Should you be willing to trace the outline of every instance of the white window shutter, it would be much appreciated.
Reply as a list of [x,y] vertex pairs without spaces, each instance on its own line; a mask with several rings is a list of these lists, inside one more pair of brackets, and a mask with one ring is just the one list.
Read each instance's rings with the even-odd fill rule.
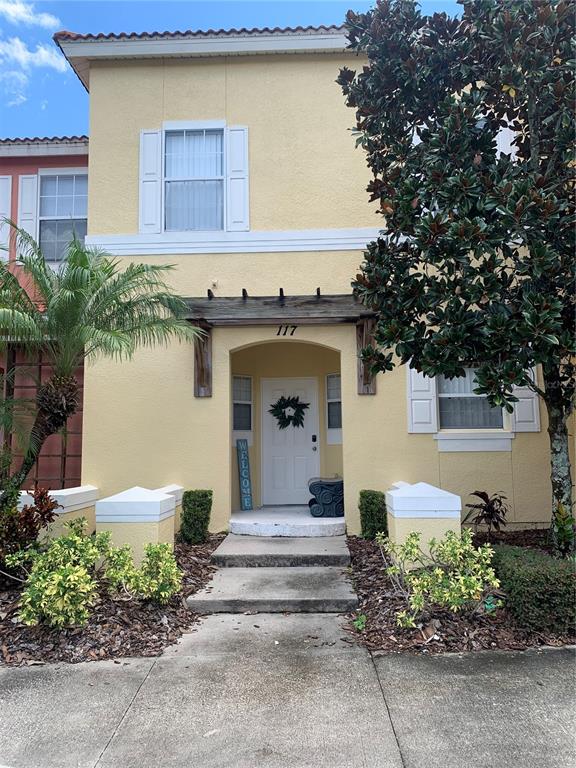
[[162,132],[158,130],[142,130],[140,136],[140,161],[139,184],[139,233],[161,233],[162,225]]
[[[516,432],[540,432],[540,424],[539,397],[537,393],[527,387],[514,387],[513,394],[519,399],[514,405],[514,410],[512,418],[512,429]],[[535,382],[536,379],[536,372],[533,368],[530,375]]]
[[227,129],[227,223],[226,230],[231,231],[249,231],[249,180],[248,157],[248,127],[234,126]]
[[425,376],[413,369],[407,368],[408,396],[408,433],[436,433],[438,429],[436,379]]
[[11,207],[12,175],[0,176],[0,260],[8,260],[8,251],[3,249],[8,248],[10,237],[10,226],[3,220],[11,218]]
[[37,238],[37,222],[38,218],[37,214],[38,194],[38,179],[37,175],[19,175],[19,182],[18,207],[18,226],[35,239]]

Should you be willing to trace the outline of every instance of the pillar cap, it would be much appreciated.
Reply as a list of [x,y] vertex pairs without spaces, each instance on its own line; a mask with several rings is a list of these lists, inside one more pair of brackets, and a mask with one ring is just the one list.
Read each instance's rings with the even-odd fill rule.
[[159,522],[167,518],[174,516],[176,503],[174,496],[159,490],[153,490],[136,486],[96,502],[96,523],[132,523]]
[[449,518],[459,518],[462,507],[461,498],[457,495],[424,482],[420,482],[415,484],[397,483],[386,493],[386,503],[388,512],[394,517]]

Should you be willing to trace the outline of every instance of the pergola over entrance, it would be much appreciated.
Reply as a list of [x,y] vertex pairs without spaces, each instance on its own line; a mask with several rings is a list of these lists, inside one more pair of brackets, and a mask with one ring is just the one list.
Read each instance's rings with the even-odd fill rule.
[[187,298],[188,308],[187,319],[205,332],[195,345],[194,397],[212,397],[212,342],[211,329],[215,327],[236,326],[278,326],[277,337],[291,337],[300,325],[356,324],[357,355],[358,359],[358,395],[376,394],[376,383],[367,364],[362,361],[360,352],[371,342],[376,316],[352,295],[322,295],[319,288],[314,295],[285,296],[282,288],[277,296],[250,296],[244,288],[241,297],[215,297],[210,290],[207,297]]

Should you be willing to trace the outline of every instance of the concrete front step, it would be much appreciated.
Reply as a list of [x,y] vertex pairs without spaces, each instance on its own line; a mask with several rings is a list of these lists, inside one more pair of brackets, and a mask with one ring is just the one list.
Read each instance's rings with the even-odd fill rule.
[[264,507],[259,509],[248,511],[233,512],[230,519],[229,527],[230,533],[247,536],[264,537],[323,537],[342,536],[345,532],[345,518],[316,518],[311,515],[308,506],[284,506],[282,507]]
[[215,564],[222,567],[276,567],[347,566],[350,562],[350,556],[346,542],[345,536],[297,538],[283,537],[257,537],[229,534],[211,556]]
[[259,567],[255,568],[226,568],[216,572],[212,581],[201,591],[187,598],[187,606],[198,614],[259,612],[266,613],[295,612],[340,613],[355,610],[358,601],[350,582],[341,568],[335,567]]

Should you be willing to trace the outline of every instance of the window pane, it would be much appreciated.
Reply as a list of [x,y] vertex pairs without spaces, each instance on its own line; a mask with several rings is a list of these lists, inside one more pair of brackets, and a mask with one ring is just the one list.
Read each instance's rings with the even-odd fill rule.
[[63,196],[59,195],[56,201],[56,216],[73,216],[74,211],[73,207],[74,199],[72,195]]
[[475,386],[476,386],[474,373],[476,369],[468,368],[467,367],[465,376],[451,379],[446,378],[442,375],[437,376],[438,392],[441,394],[468,394],[472,393]]
[[251,430],[251,412],[252,408],[251,404],[235,403],[233,405],[233,429],[236,431],[247,431]]
[[503,428],[503,413],[501,408],[492,408],[485,397],[463,397],[461,398],[439,398],[439,405],[440,427],[444,429],[457,429],[466,428],[470,429]]
[[86,235],[87,225],[86,220],[74,220],[67,219],[63,220],[40,221],[40,231],[39,244],[43,255],[46,261],[58,261],[62,259],[65,254],[74,234],[79,241],[83,242]]
[[81,174],[74,176],[75,183],[74,184],[74,196],[87,196],[87,175]]
[[40,176],[40,192],[41,196],[48,195],[55,196],[57,192],[57,176]]
[[251,378],[249,377],[233,376],[233,400],[236,401],[251,402],[252,398],[251,387]]
[[74,190],[74,175],[58,175],[57,178],[57,192],[58,196],[73,196]]
[[210,181],[166,182],[166,230],[171,231],[204,230],[223,230],[223,180]]
[[186,177],[187,173],[185,146],[185,136],[183,130],[178,132],[167,132],[165,138],[165,174],[167,178],[178,177]]
[[328,429],[339,429],[342,427],[341,402],[336,401],[328,403]]
[[341,379],[340,375],[335,374],[327,376],[327,400],[341,400]]

